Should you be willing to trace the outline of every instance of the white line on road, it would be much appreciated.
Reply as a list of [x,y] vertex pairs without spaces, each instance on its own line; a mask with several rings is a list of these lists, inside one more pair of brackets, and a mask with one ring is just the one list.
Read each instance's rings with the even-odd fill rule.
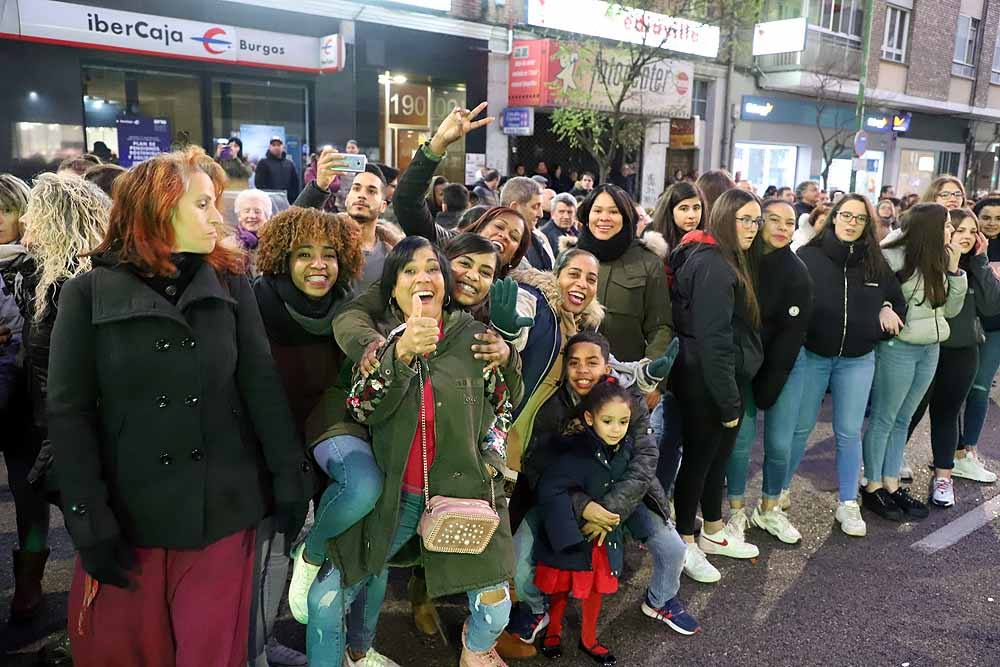
[[996,496],[912,545],[913,548],[926,554],[932,554],[944,548],[951,546],[966,536],[1000,517],[1000,496]]

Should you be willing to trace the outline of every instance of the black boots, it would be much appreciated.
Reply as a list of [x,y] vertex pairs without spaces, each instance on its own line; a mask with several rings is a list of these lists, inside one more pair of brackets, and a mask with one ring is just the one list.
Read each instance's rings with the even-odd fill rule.
[[31,552],[20,550],[13,550],[13,563],[15,586],[15,590],[11,605],[11,614],[10,618],[12,622],[27,622],[33,619],[39,609],[43,599],[42,586],[42,579],[46,562],[50,552],[48,548],[41,552]]

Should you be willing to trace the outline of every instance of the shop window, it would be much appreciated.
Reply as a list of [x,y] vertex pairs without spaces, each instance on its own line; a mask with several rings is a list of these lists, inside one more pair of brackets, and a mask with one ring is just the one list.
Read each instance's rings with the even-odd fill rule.
[[[241,137],[244,153],[253,162],[266,155],[270,138],[274,136],[284,136],[285,150],[289,159],[295,164],[301,180],[303,173],[302,147],[306,143],[306,115],[308,96],[305,86],[274,83],[270,81],[257,81],[212,79],[212,106],[213,130],[218,142],[232,137]],[[338,150],[344,151],[344,145],[337,145]]]
[[962,156],[960,152],[941,151],[938,157],[938,166],[937,170],[938,174],[950,174],[955,176],[959,176],[959,170]]
[[710,83],[708,80],[700,79],[695,79],[692,94],[692,115],[703,119],[707,119],[707,114],[709,87]]
[[903,149],[900,153],[900,165],[898,178],[896,186],[896,191],[899,196],[913,193],[921,195],[937,175],[936,164],[937,155],[934,151]]
[[991,84],[1000,84],[1000,34],[999,32],[995,44],[991,72]]
[[116,119],[128,117],[138,117],[166,119],[171,133],[173,148],[190,144],[202,145],[203,135],[199,78],[194,76],[155,71],[111,69],[99,67],[84,67],[83,72],[85,135],[87,148],[92,151],[95,141],[104,141],[113,152],[118,153]]
[[975,76],[975,57],[980,28],[980,20],[966,15],[959,15],[956,29],[952,71],[953,75],[972,78]]
[[733,162],[734,170],[756,187],[758,192],[762,192],[770,185],[795,187],[797,152],[796,146],[743,143],[736,143]]
[[882,55],[884,59],[902,63],[906,62],[906,51],[910,18],[910,12],[900,7],[889,5],[887,9],[885,30],[882,49]]

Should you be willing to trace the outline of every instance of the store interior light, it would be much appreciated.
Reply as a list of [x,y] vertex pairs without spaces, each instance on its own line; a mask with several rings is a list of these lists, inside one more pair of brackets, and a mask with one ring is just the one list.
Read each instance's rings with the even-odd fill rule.
[[35,91],[30,91],[28,95],[29,99],[29,100],[33,102],[38,100],[39,96],[37,92]]
[[96,99],[93,101],[93,105],[95,109],[99,109],[103,107],[105,102],[103,99]]
[[398,84],[403,84],[407,82],[407,77],[403,75],[392,75],[392,82]]

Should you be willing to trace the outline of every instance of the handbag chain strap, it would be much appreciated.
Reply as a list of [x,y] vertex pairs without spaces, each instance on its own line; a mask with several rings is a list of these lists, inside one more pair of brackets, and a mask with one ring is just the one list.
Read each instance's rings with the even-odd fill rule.
[[[418,368],[419,393],[421,445],[423,480],[423,492],[425,503],[425,511],[430,511],[429,486],[429,475],[427,453],[427,430],[426,407],[424,393],[425,382],[424,377],[424,360],[418,357]],[[494,482],[492,478],[489,479],[491,496],[490,505],[492,509],[496,510]]]

